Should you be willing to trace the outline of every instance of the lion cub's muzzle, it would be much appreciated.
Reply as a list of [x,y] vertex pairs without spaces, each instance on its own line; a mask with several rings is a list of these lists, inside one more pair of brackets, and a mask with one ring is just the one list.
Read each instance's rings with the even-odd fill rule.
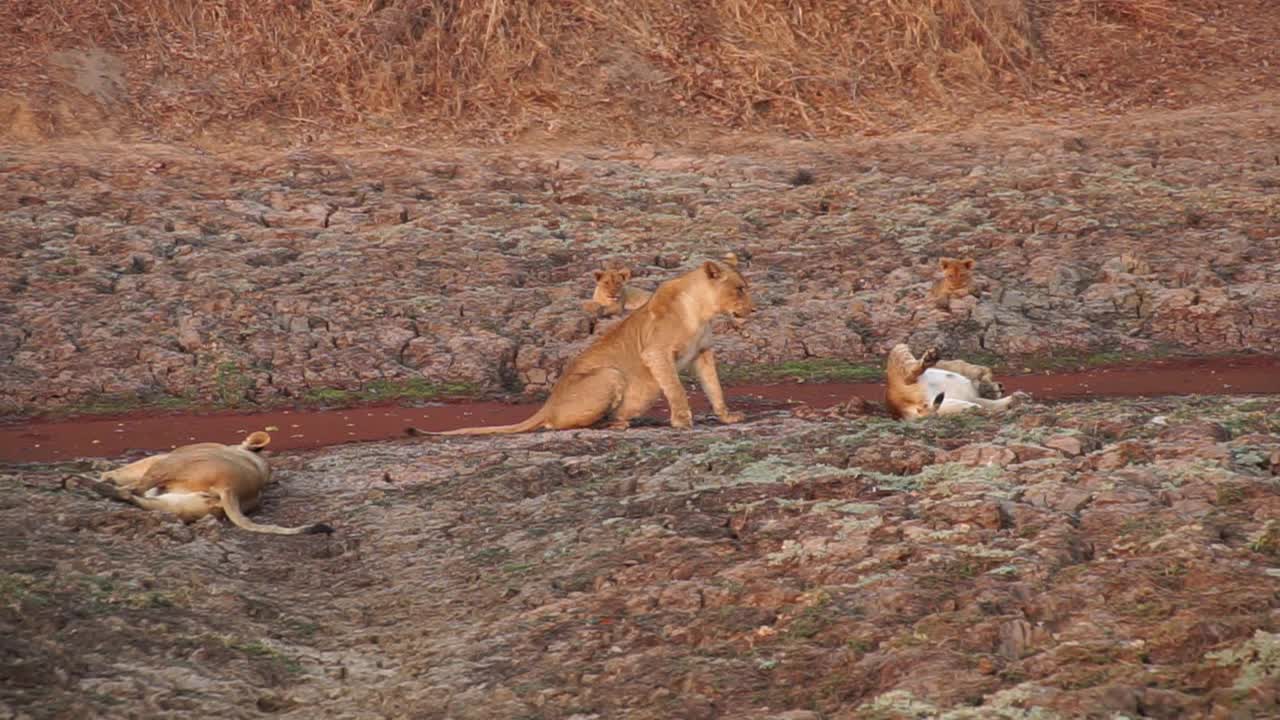
[[744,330],[746,323],[746,318],[754,312],[756,308],[754,304],[748,300],[744,303],[740,303],[729,309],[728,314],[732,327],[745,337],[750,337]]

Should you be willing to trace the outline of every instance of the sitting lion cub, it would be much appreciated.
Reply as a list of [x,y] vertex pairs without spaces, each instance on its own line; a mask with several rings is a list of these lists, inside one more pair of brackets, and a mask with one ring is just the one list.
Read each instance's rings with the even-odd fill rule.
[[970,294],[972,290],[972,271],[975,265],[975,260],[971,258],[960,259],[945,257],[940,259],[939,266],[944,276],[934,284],[929,293],[929,297],[933,300],[935,306],[941,309],[948,309],[951,297],[963,297]]
[[906,344],[898,344],[890,351],[886,372],[887,379],[886,402],[892,415],[900,419],[911,419],[932,415],[952,415],[975,409],[1002,411],[1012,406],[1026,394],[1019,393],[993,400],[981,397],[974,380],[959,373],[933,367],[939,358],[936,348],[929,350],[917,361]]
[[711,320],[721,313],[739,319],[755,311],[745,280],[733,266],[709,260],[696,269],[659,285],[649,301],[619,322],[568,364],[544,405],[529,419],[513,425],[467,428],[441,433],[423,433],[415,428],[406,429],[411,434],[497,434],[525,432],[540,429],[586,428],[612,415],[611,429],[625,429],[633,418],[647,411],[661,393],[669,403],[672,427],[691,428],[692,418],[689,402],[677,372],[692,363],[703,390],[722,423],[739,423],[744,417],[726,407],[711,346]]
[[652,293],[626,286],[632,275],[630,268],[613,269],[602,268],[594,271],[594,276],[597,282],[591,300],[601,308],[600,315],[605,316],[618,314],[638,308],[649,300]]
[[246,518],[242,511],[251,511],[258,506],[263,488],[271,479],[270,466],[259,453],[271,441],[267,432],[251,433],[240,445],[226,445],[219,443],[200,443],[178,447],[171,451],[142,459],[101,475],[100,481],[90,481],[94,490],[108,497],[131,503],[144,509],[170,512],[186,522],[192,522],[210,514],[223,514],[235,525],[250,531],[277,534],[330,533],[333,528],[323,523],[290,528],[256,523]]
[[[602,268],[594,271],[594,276],[597,282],[590,302],[584,304],[588,310],[596,309],[600,317],[606,317],[638,308],[647,302],[653,294],[649,291],[633,288],[627,285],[632,276],[632,271],[628,268],[611,269]],[[739,268],[739,258],[736,252],[726,252],[722,257],[723,262],[735,269]]]

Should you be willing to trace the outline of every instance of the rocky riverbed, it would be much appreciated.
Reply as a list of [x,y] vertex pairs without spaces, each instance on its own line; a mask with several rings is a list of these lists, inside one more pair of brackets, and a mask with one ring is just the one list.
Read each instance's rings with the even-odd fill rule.
[[[0,465],[0,717],[217,717],[689,719],[1276,717],[1280,695],[1280,395],[1248,395],[1218,377],[1187,390],[1226,395],[1155,398],[1034,400],[1009,414],[894,423],[866,403],[752,404],[748,423],[724,427],[701,415],[690,433],[652,421],[624,432],[592,430],[479,439],[404,439],[274,453],[277,477],[258,516],[283,525],[329,521],[333,536],[261,537],[211,519],[191,525],[60,487],[66,472],[91,472],[129,458]],[[530,400],[550,387],[567,359],[609,323],[584,310],[595,266],[627,264],[645,289],[728,249],[740,253],[760,309],[742,333],[724,327],[715,347],[731,383],[785,378],[871,380],[896,341],[1019,369],[1064,359],[1280,352],[1280,165],[1274,92],[1181,110],[820,143],[742,136],[667,146],[416,148],[363,141],[276,149],[78,139],[0,150],[0,415],[377,401],[494,395]],[[926,298],[940,257],[975,257],[979,292],[938,308]],[[5,434],[16,443],[78,432],[74,421]],[[301,420],[279,432],[305,447]],[[358,439],[352,414],[334,441]]]
[[608,718],[885,718],[1274,717],[1280,690],[1280,484],[1280,399],[1270,396],[1028,404],[1007,417],[969,416],[909,425],[846,411],[757,413],[747,424],[725,427],[703,416],[692,433],[660,426],[477,439],[411,439],[273,456],[279,479],[258,514],[276,523],[329,520],[336,534],[285,538],[250,534],[210,519],[192,526],[59,487],[61,473],[91,464],[11,468],[0,504],[0,715],[15,717],[225,717]]
[[[910,134],[835,143],[773,141],[745,136],[688,147],[420,149],[379,145],[300,146],[290,151],[82,141],[0,149],[0,414],[162,404],[245,404],[545,392],[569,357],[605,325],[580,307],[592,288],[591,270],[604,262],[630,265],[645,288],[730,248],[750,257],[748,276],[761,309],[744,335],[726,331],[718,342],[719,357],[743,378],[782,372],[838,376],[844,362],[879,366],[888,347],[903,340],[996,359],[1099,352],[1117,354],[1280,350],[1280,178],[1274,93],[1195,109],[1072,123],[1012,125],[950,134]],[[938,309],[925,299],[941,256],[976,257],[980,293]]]

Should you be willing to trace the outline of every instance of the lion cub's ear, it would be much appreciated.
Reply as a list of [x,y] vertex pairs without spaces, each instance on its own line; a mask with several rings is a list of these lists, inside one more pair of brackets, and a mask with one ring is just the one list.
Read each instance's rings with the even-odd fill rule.
[[951,267],[957,262],[955,259],[948,257],[944,257],[939,260],[939,268],[945,271]]
[[594,280],[599,281],[603,276],[605,271],[598,269],[593,271]]
[[261,431],[256,431],[248,436],[240,445],[246,449],[253,450],[259,450],[269,444],[271,440],[270,436],[267,432]]
[[959,263],[966,269],[972,269],[975,265],[976,261],[972,258],[966,258]]
[[708,278],[713,280],[717,279],[723,275],[723,270],[718,264],[709,260],[704,263],[703,268]]
[[619,269],[618,273],[622,280],[626,281],[630,279],[632,275],[632,272],[630,268],[624,268],[620,270]]

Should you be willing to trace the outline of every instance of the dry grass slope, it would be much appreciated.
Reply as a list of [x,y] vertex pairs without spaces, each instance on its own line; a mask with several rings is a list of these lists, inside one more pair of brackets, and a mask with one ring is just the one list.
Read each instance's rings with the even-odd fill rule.
[[[1226,3],[1208,0],[655,0],[286,0],[264,3],[253,0],[13,0],[0,9],[0,42],[16,50],[0,60],[8,89],[25,98],[58,81],[60,68],[46,60],[67,49],[97,47],[124,59],[129,70],[121,109],[142,125],[190,130],[254,120],[375,127],[478,131],[507,137],[533,130],[627,129],[633,134],[676,129],[688,120],[820,134],[921,125],[995,107],[1113,95],[1162,77],[1179,63],[1198,73],[1272,54],[1280,13],[1266,0]],[[1144,101],[1156,102],[1177,88],[1168,82]]]

